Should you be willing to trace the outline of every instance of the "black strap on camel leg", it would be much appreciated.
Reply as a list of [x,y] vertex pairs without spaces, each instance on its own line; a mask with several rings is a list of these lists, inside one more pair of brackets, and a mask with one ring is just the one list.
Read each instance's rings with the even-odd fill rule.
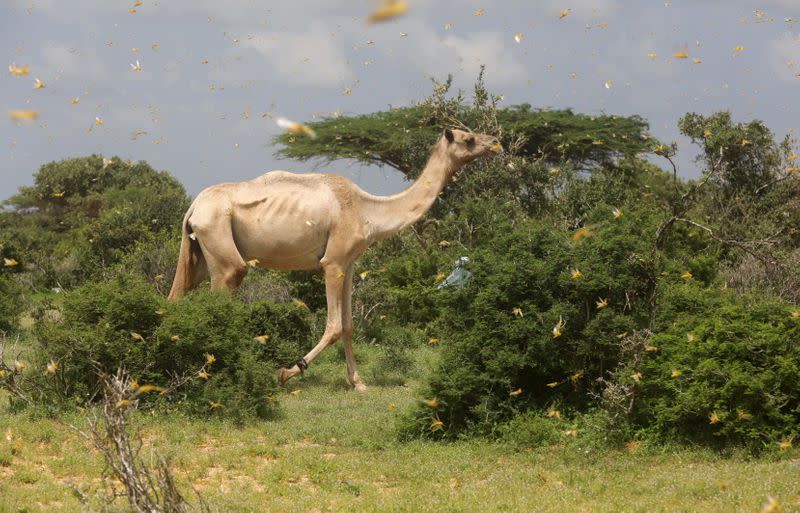
[[301,374],[308,368],[308,364],[305,359],[306,358],[300,358],[295,362],[295,366],[296,364],[300,370]]

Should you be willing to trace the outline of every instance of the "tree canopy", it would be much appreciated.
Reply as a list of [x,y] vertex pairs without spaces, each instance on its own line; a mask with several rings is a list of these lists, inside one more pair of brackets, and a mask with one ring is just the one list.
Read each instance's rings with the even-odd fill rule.
[[785,174],[786,168],[791,168],[793,159],[789,159],[791,152],[791,142],[788,137],[778,144],[772,132],[762,121],[754,120],[747,123],[734,122],[729,112],[720,112],[707,116],[690,112],[680,119],[679,128],[682,134],[688,137],[702,149],[698,159],[705,165],[706,169],[714,173],[711,179],[725,189],[730,196],[739,192],[752,193],[771,181]]
[[[523,158],[551,163],[569,162],[575,167],[585,169],[613,163],[617,159],[650,152],[657,142],[648,134],[648,122],[639,116],[591,115],[575,113],[571,110],[534,109],[528,103],[497,109],[498,98],[487,94],[480,75],[472,105],[466,103],[461,92],[449,97],[450,81],[436,85],[432,95],[415,105],[360,115],[329,117],[308,124],[317,134],[316,138],[286,133],[276,136],[277,156],[304,161],[314,159],[329,161],[340,159],[353,159],[366,164],[389,165],[410,178],[416,177],[426,162],[429,148],[439,137],[443,128],[454,125],[497,135],[505,146],[513,148],[515,154]],[[486,119],[491,110],[491,123]]]
[[43,270],[50,285],[70,283],[79,274],[84,277],[105,265],[114,264],[127,248],[157,232],[174,230],[188,206],[189,200],[182,185],[167,172],[157,171],[144,161],[126,162],[116,157],[109,159],[93,155],[44,164],[34,175],[34,185],[20,188],[20,192],[7,200],[0,214],[0,246],[3,256],[16,259],[20,264],[17,269],[32,267]]

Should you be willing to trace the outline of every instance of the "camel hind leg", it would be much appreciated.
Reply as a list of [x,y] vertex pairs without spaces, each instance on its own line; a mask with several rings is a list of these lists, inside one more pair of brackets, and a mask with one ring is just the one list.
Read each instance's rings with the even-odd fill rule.
[[208,267],[202,250],[199,247],[197,252],[193,253],[192,266],[192,271],[190,283],[190,291],[198,287],[203,280],[209,277]]
[[[193,222],[195,236],[200,247],[207,272],[211,279],[211,290],[227,290],[231,291],[239,287],[247,273],[247,265],[239,252],[234,240],[229,216],[204,226],[198,226]],[[202,280],[204,276],[192,276],[198,280]]]
[[357,371],[355,358],[352,344],[353,332],[352,307],[352,290],[353,270],[354,266],[352,263],[348,268],[343,279],[344,283],[342,290],[342,307],[341,311],[342,319],[342,340],[344,345],[348,382],[358,391],[366,391],[367,387],[363,383]]

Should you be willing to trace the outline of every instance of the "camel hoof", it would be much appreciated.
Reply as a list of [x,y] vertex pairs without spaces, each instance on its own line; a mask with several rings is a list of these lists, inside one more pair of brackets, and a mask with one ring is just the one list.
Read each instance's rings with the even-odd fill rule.
[[285,368],[281,368],[278,373],[278,377],[277,379],[280,386],[284,385],[292,376],[291,372],[290,370]]
[[356,383],[354,386],[355,391],[360,392],[365,392],[368,390],[367,386],[362,383]]

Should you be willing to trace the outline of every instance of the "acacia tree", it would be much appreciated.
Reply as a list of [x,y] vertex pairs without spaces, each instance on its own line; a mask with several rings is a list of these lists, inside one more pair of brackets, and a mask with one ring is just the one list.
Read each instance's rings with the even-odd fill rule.
[[[460,197],[490,195],[520,204],[528,214],[543,209],[544,190],[555,185],[550,172],[554,166],[582,170],[615,166],[620,160],[649,152],[656,142],[648,133],[648,123],[638,116],[624,117],[611,115],[589,116],[566,110],[534,109],[528,104],[499,108],[502,98],[486,91],[481,70],[469,102],[462,90],[452,94],[452,76],[442,83],[435,82],[432,94],[414,105],[367,114],[326,118],[310,124],[319,137],[313,139],[291,133],[276,136],[277,156],[304,161],[332,162],[339,159],[352,159],[362,163],[392,167],[412,180],[418,176],[428,157],[430,147],[440,135],[442,128],[448,126],[488,133],[499,137],[507,151],[504,158],[475,163],[470,173],[448,185],[442,197],[444,203],[452,206]],[[438,204],[431,213],[435,217],[444,211]]]
[[619,158],[650,152],[654,141],[648,133],[648,123],[639,116],[626,117],[611,115],[592,116],[575,113],[568,109],[560,110],[533,109],[528,103],[499,109],[500,97],[489,94],[484,85],[482,70],[475,85],[472,103],[467,103],[463,91],[451,95],[452,76],[443,83],[435,83],[433,94],[414,105],[368,114],[325,118],[310,124],[319,136],[315,139],[289,134],[276,135],[275,142],[281,146],[275,155],[303,161],[317,159],[329,162],[340,159],[352,159],[368,164],[388,165],[412,179],[418,175],[428,157],[428,147],[436,141],[444,126],[455,126],[498,135],[505,146],[513,150],[515,155],[531,159],[543,159],[551,163],[570,162],[584,168],[610,163]]

